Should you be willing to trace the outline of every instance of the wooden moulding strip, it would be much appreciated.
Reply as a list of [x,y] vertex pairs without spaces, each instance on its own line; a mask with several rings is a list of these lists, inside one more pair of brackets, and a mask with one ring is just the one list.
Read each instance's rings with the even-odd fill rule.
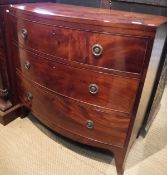
[[8,110],[4,112],[0,111],[0,122],[1,124],[6,125],[20,116],[21,112],[21,109],[22,105],[20,104],[18,104],[12,107]]

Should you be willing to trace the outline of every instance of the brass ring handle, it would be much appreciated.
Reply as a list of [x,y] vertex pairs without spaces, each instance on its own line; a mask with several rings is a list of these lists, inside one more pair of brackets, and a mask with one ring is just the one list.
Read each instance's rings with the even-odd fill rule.
[[31,101],[33,98],[33,96],[31,92],[29,92],[28,91],[27,96],[28,101]]
[[99,89],[98,85],[94,84],[90,84],[89,87],[89,91],[91,94],[95,94],[94,95],[98,93]]
[[87,120],[86,123],[86,127],[89,129],[93,129],[94,127],[94,122],[90,120]]
[[92,50],[92,54],[97,57],[101,56],[103,51],[103,47],[99,44],[95,44],[94,46],[93,44]]
[[26,40],[28,36],[28,32],[24,27],[21,31],[22,38],[25,40],[25,38]]
[[26,70],[29,70],[31,66],[31,65],[29,61],[26,61],[24,66]]

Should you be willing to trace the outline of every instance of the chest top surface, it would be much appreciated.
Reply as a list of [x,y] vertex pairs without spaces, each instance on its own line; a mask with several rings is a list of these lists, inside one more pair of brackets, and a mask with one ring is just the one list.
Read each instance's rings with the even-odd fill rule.
[[34,3],[30,4],[11,5],[11,11],[17,14],[19,13],[23,13],[38,16],[40,17],[54,19],[54,18],[58,19],[58,18],[65,21],[69,21],[73,22],[90,24],[97,25],[109,26],[113,27],[124,28],[141,30],[150,31],[155,31],[157,27],[166,22],[167,18],[166,17],[150,15],[142,14],[138,13],[121,11],[117,10],[103,9],[98,8],[86,7],[72,5],[68,5],[56,3],[37,3],[33,4]]

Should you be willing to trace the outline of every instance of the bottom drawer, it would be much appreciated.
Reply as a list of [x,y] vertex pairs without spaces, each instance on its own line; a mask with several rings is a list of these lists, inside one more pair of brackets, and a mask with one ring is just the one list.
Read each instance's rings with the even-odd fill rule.
[[107,144],[121,147],[124,145],[130,121],[130,117],[125,115],[127,114],[114,112],[102,109],[69,99],[66,97],[60,96],[48,91],[42,87],[32,82],[27,80],[21,75],[19,75],[18,78],[19,99],[24,105],[31,109],[33,114],[35,114],[38,119],[52,129],[52,130],[57,131],[56,129],[57,127],[74,134],[78,136],[78,135],[82,138],[90,139],[96,141]]

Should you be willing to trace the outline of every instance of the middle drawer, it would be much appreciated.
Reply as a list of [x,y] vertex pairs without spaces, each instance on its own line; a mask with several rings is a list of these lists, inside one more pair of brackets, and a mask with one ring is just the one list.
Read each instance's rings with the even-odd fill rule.
[[21,54],[21,58],[16,54],[17,67],[27,78],[32,80],[43,86],[44,86],[56,93],[84,102],[106,108],[123,112],[130,113],[132,110],[139,84],[139,80],[138,79],[119,76],[104,73],[86,69],[84,68],[78,68],[48,60],[44,58],[38,56],[32,53],[22,49],[20,49]]

